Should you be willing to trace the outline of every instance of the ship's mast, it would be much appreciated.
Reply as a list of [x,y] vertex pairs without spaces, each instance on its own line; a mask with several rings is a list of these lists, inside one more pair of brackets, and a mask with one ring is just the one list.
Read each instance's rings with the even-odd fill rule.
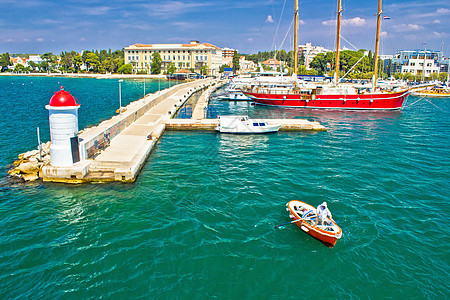
[[378,74],[378,61],[379,41],[380,30],[381,20],[381,16],[382,12],[381,10],[382,0],[379,0],[378,3],[377,23],[376,43],[375,50],[375,58],[374,63],[375,61],[374,70],[374,79],[373,84],[375,88],[377,80]]
[[297,43],[298,25],[298,0],[295,0],[294,22],[294,74],[297,74],[298,66],[298,47]]
[[338,83],[339,73],[339,57],[340,39],[340,35],[341,15],[341,11],[342,13],[341,4],[341,0],[338,0],[338,10],[337,15],[338,13],[337,20],[337,32],[336,51],[336,59],[335,76],[336,84]]

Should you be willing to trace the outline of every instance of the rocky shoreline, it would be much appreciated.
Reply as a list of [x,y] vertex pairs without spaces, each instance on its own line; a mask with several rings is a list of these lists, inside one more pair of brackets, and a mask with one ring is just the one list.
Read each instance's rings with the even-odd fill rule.
[[49,141],[46,143],[41,143],[41,152],[39,149],[28,151],[24,153],[18,155],[18,160],[13,161],[12,168],[8,171],[9,177],[16,179],[20,179],[26,182],[34,181],[42,178],[42,168],[46,165],[50,164],[50,148],[51,142]]

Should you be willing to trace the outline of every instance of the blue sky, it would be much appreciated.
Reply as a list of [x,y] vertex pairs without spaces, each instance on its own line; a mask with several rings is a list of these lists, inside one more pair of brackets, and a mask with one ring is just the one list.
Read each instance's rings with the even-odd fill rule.
[[[193,39],[223,47],[238,49],[242,53],[252,53],[278,48],[289,50],[293,47],[292,27],[294,0],[175,0],[159,1],[149,0],[109,1],[61,0],[57,1],[43,0],[0,0],[0,10],[2,14],[0,21],[0,52],[21,53],[37,53],[52,52],[58,55],[62,51],[90,49],[120,49],[135,43],[186,43]],[[450,56],[450,0],[430,0],[426,1],[406,0],[384,0],[383,11],[391,19],[383,21],[382,30],[381,54],[392,54],[401,49],[416,49],[423,48],[423,41],[430,49],[439,50],[444,41],[444,56]],[[335,22],[337,6],[337,0],[299,0],[300,15],[299,44],[309,42],[331,49],[335,47]],[[375,44],[377,0],[342,0],[343,9],[342,45],[350,49],[359,48],[373,49]]]

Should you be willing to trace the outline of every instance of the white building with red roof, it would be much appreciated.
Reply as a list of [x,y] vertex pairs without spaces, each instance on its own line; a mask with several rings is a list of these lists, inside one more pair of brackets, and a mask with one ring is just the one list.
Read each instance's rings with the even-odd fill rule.
[[159,53],[163,62],[162,67],[162,71],[167,70],[168,66],[173,63],[177,69],[193,69],[198,73],[202,67],[206,66],[208,73],[208,75],[215,76],[219,75],[218,71],[222,63],[222,49],[209,43],[199,43],[199,41],[191,41],[190,44],[135,44],[124,48],[125,64],[132,64],[134,72],[142,72],[150,73],[152,59],[152,55],[157,52]]

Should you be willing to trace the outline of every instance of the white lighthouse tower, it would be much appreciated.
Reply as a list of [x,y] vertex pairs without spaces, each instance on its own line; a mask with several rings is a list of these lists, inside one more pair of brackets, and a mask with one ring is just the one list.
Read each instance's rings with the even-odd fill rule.
[[51,141],[50,151],[51,161],[51,165],[58,167],[68,167],[81,160],[80,159],[78,136],[78,116],[77,112],[80,105],[70,93],[64,90],[61,85],[61,90],[55,93],[50,100],[49,104],[45,108],[49,110],[49,117]]

